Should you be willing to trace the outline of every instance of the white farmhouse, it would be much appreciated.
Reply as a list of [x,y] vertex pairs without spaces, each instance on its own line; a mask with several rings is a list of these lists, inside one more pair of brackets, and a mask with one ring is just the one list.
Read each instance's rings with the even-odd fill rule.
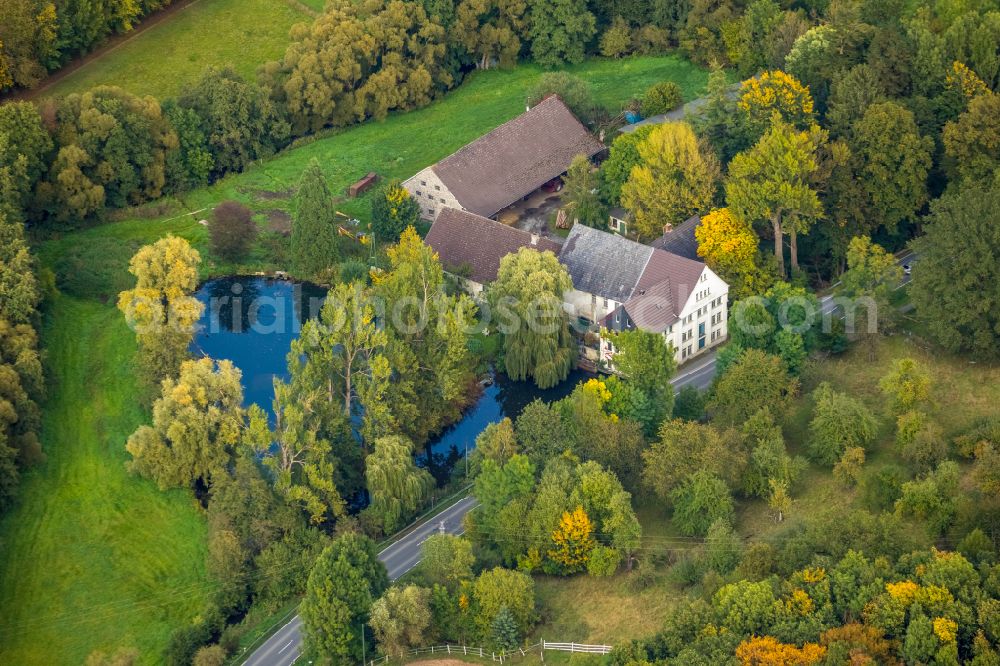
[[[620,236],[577,224],[573,227],[560,252],[559,259],[567,268],[575,287],[563,297],[567,312],[586,323],[610,330],[637,328],[662,334],[675,350],[677,362],[684,362],[721,343],[727,336],[728,285],[703,263],[632,241]],[[613,354],[613,348],[602,338],[599,358],[607,364]]]

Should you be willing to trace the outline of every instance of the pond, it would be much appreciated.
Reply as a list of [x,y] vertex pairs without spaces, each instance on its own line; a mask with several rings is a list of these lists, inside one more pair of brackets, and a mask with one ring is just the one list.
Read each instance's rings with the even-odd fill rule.
[[[218,360],[231,360],[242,373],[245,406],[256,403],[272,414],[273,378],[287,379],[287,355],[304,322],[318,315],[326,290],[316,285],[258,276],[236,276],[206,281],[195,295],[205,306],[192,347],[195,356],[206,355]],[[529,382],[515,382],[499,372],[460,420],[432,439],[418,459],[441,481],[446,479],[451,469],[475,444],[476,437],[486,426],[507,416],[515,419],[527,404],[537,398],[547,401],[557,400],[568,395],[579,381],[590,375],[574,370],[566,381],[551,389],[541,390]]]

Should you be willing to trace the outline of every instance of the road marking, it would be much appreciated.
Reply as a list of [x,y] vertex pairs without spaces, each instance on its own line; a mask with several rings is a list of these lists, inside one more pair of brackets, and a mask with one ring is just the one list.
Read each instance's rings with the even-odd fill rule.
[[278,651],[280,653],[279,654],[292,645],[294,641],[292,640],[290,640],[287,644]]

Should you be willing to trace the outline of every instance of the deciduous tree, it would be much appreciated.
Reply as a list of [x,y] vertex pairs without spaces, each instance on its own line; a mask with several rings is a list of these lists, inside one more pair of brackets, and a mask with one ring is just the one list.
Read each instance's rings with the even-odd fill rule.
[[373,452],[367,457],[365,474],[371,498],[370,512],[377,516],[384,533],[391,534],[419,509],[423,501],[433,486],[433,479],[427,471],[416,467],[413,461],[412,443],[400,436],[386,436],[375,440]]
[[734,515],[732,497],[729,489],[724,481],[707,471],[699,471],[690,475],[670,494],[673,507],[673,524],[685,535],[705,535],[712,524],[719,519],[732,523]]
[[742,83],[737,107],[742,115],[742,122],[751,143],[755,142],[773,126],[775,118],[799,131],[807,130],[814,121],[814,104],[809,89],[801,84],[796,78],[780,70],[764,71],[759,77],[746,80]]
[[996,357],[1000,348],[1000,300],[995,292],[982,286],[997,284],[1000,278],[997,273],[1000,259],[1000,185],[987,186],[969,185],[934,202],[931,215],[924,223],[924,235],[913,242],[913,248],[920,256],[920,261],[916,263],[910,293],[920,318],[927,323],[930,338],[952,352],[970,352],[981,357]]
[[853,447],[866,448],[876,437],[878,424],[874,416],[861,402],[845,394],[834,391],[829,384],[824,382],[812,393],[815,403],[813,417],[810,423],[810,438],[808,444],[810,455],[819,463],[831,466],[838,461],[847,449]]
[[511,67],[516,63],[521,47],[521,38],[527,22],[527,3],[523,0],[461,0],[456,6],[456,19],[453,29],[454,38],[474,60],[478,68],[487,69],[495,65],[502,67]]
[[531,49],[533,60],[545,67],[554,67],[581,62],[584,58],[586,45],[596,33],[596,20],[584,0],[534,0],[530,6],[528,16],[528,35],[531,40]]
[[306,643],[322,657],[341,663],[361,661],[364,650],[362,643],[367,640],[360,634],[369,618],[372,604],[388,586],[388,579],[384,565],[378,559],[375,544],[367,537],[354,533],[348,533],[341,536],[323,551],[310,572],[304,597],[300,609]]
[[522,380],[531,377],[539,388],[548,388],[557,384],[568,375],[577,351],[569,331],[562,305],[563,293],[572,287],[572,282],[566,270],[551,252],[539,252],[530,248],[522,248],[515,254],[509,254],[502,259],[497,279],[490,287],[488,297],[493,311],[499,318],[499,327],[503,335],[503,350],[505,367],[511,379]]
[[948,123],[943,129],[943,140],[946,154],[953,162],[954,168],[962,179],[972,183],[990,181],[1000,166],[1000,94],[989,93],[976,96],[969,102],[968,109],[955,120]]
[[503,608],[507,608],[513,616],[520,634],[524,635],[533,622],[535,613],[535,600],[534,581],[526,574],[497,567],[480,574],[473,587],[473,597],[476,609],[476,624],[484,638],[489,640],[491,636],[493,621]]
[[630,51],[632,42],[631,31],[627,22],[619,16],[616,16],[610,25],[601,36],[599,46],[601,54],[606,57],[612,57],[617,58],[626,54]]
[[895,320],[895,309],[890,300],[894,289],[898,287],[903,275],[902,268],[896,263],[896,257],[866,237],[856,237],[850,241],[847,253],[848,270],[841,277],[844,294],[855,299],[856,306],[862,306],[867,315],[867,321],[848,321],[848,326],[866,342],[869,352],[869,359],[873,360],[878,337],[892,330]]
[[430,590],[410,584],[403,587],[391,587],[372,604],[369,621],[381,652],[386,655],[403,655],[406,650],[420,646],[430,625],[431,615],[429,604]]
[[681,122],[658,125],[636,146],[641,161],[632,170],[628,180],[622,187],[622,204],[635,215],[635,227],[641,237],[651,238],[661,234],[665,224],[676,225],[694,213],[707,209],[714,195],[719,174],[719,165],[715,155],[699,142],[689,124]]
[[702,217],[695,231],[696,239],[698,243],[698,255],[703,258],[708,266],[730,285],[730,297],[737,299],[756,294],[761,294],[768,285],[770,276],[761,267],[760,255],[758,247],[759,241],[749,222],[732,215],[727,207],[713,210]]
[[141,425],[129,438],[126,447],[132,458],[130,469],[153,480],[162,488],[191,486],[199,481],[209,486],[214,476],[224,473],[240,440],[243,423],[241,373],[228,361],[214,362],[209,358],[183,362],[178,379],[168,378],[163,381],[162,396],[153,404],[153,426]]
[[564,512],[558,527],[551,535],[553,547],[547,553],[548,557],[565,573],[569,574],[576,573],[585,569],[589,560],[590,553],[595,545],[593,538],[593,524],[587,514],[582,507],[578,506],[573,512]]
[[716,384],[714,396],[707,407],[716,422],[723,425],[740,425],[764,407],[768,407],[777,415],[782,414],[788,401],[798,390],[798,382],[789,376],[785,363],[779,358],[756,349],[748,349],[743,352]]
[[617,205],[620,201],[623,186],[629,179],[632,169],[641,163],[642,159],[637,146],[645,140],[653,129],[649,124],[636,128],[633,132],[622,133],[614,139],[610,147],[608,158],[602,163],[600,171],[601,190],[603,198],[612,205]]
[[140,380],[147,395],[152,395],[161,380],[176,376],[182,362],[187,356],[195,325],[203,312],[203,305],[192,295],[197,285],[200,256],[187,241],[179,237],[167,236],[153,244],[142,247],[130,261],[129,270],[136,278],[136,288],[119,293],[118,306],[135,332],[139,345]]
[[672,415],[674,399],[674,391],[671,379],[676,370],[676,362],[671,345],[660,335],[637,328],[608,334],[608,339],[615,348],[613,362],[616,370],[624,377],[626,381],[643,393],[649,405],[649,414],[644,425],[647,431],[651,433],[666,419]]
[[604,228],[608,220],[606,210],[598,195],[598,177],[588,158],[584,155],[577,155],[572,161],[563,181],[564,185],[561,197],[571,218],[590,227]]
[[792,239],[791,256],[793,272],[798,268],[796,239],[797,233],[808,231],[808,222],[824,215],[816,190],[812,187],[811,178],[817,168],[816,153],[824,138],[822,132],[815,129],[805,132],[796,131],[789,125],[779,121],[773,125],[751,149],[734,157],[729,167],[729,179],[726,184],[726,198],[730,212],[740,219],[750,222],[766,221],[771,223],[774,240],[774,253],[781,280],[786,277],[783,246],[784,234],[788,233]]
[[859,176],[865,188],[869,202],[868,214],[891,233],[900,222],[911,218],[928,200],[927,179],[932,162],[933,139],[921,135],[912,112],[893,102],[883,102],[869,106],[862,117],[852,128],[850,143],[852,150],[862,160]]

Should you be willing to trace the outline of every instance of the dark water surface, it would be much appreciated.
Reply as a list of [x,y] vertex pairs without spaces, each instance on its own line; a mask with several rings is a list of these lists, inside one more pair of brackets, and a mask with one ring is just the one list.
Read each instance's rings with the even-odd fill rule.
[[[299,337],[302,325],[307,319],[318,315],[326,289],[312,284],[255,276],[238,276],[209,280],[200,287],[195,296],[206,306],[193,343],[193,351],[196,356],[206,355],[218,360],[230,360],[243,373],[244,405],[256,403],[272,414],[273,378],[287,379],[287,357],[292,341]],[[475,439],[486,426],[508,416],[515,419],[527,404],[537,398],[549,402],[567,396],[579,381],[590,377],[582,371],[573,371],[565,382],[551,389],[541,390],[529,382],[516,382],[501,374],[495,375],[492,385],[486,386],[477,402],[469,408],[461,419],[431,440],[419,460],[440,479],[475,445]]]

